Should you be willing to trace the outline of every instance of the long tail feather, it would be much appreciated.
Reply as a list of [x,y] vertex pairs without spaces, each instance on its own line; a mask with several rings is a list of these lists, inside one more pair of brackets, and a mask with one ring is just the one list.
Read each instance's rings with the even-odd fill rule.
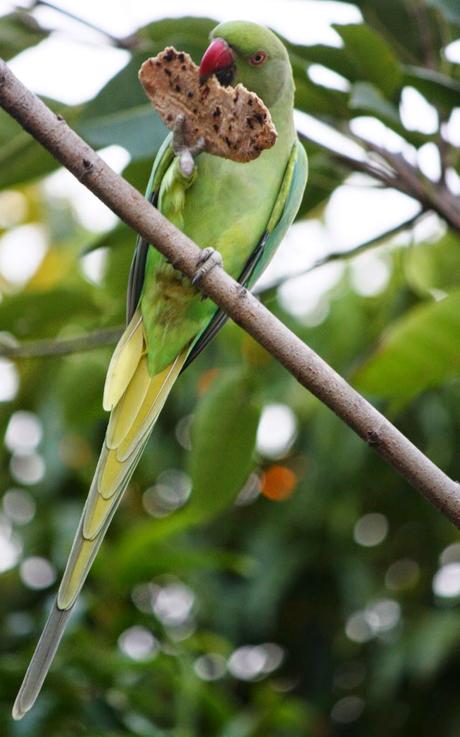
[[15,720],[21,719],[34,703],[40,691],[65,629],[67,622],[70,617],[72,610],[59,610],[54,604],[36,648],[34,655],[29,665],[13,708],[12,715]]
[[[166,369],[151,378],[148,374],[142,325],[137,312],[120,341],[111,363],[105,395],[107,405],[113,407],[103,447],[56,599],[23,681],[13,709],[13,717],[20,720],[31,707],[38,695],[53,659],[71,612],[110,523],[133,473],[154,425],[171,389],[186,360],[188,349],[184,350]],[[139,340],[139,329],[142,329],[142,341]]]

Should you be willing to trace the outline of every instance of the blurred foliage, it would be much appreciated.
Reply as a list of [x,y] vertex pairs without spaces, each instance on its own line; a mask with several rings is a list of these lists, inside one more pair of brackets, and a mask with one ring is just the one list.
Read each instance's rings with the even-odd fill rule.
[[[6,737],[116,736],[167,737],[296,737],[457,735],[460,729],[457,683],[460,676],[459,551],[455,529],[236,326],[228,323],[221,335],[178,381],[109,534],[36,707],[21,724],[10,721],[10,708],[49,606],[55,570],[62,570],[106,426],[100,403],[109,349],[61,357],[16,362],[19,390],[3,407],[0,423],[6,442],[1,446],[0,583],[0,733]],[[262,299],[286,324],[383,408],[406,434],[453,478],[460,478],[460,324],[460,236],[444,228],[431,241],[384,245],[388,282],[376,295],[364,297],[354,286],[353,263],[323,299],[321,320],[295,316],[286,310],[276,288],[265,292]],[[42,261],[23,285],[1,273],[0,330],[18,341],[76,335],[123,321],[125,287],[134,239],[123,224],[100,236],[83,227],[70,203],[50,194],[43,183],[57,164],[3,112],[0,116],[0,230],[6,236],[25,225],[40,225],[48,246]],[[460,67],[446,60],[444,47],[458,36],[460,16],[456,0],[354,0],[363,13],[363,23],[336,27],[342,47],[289,45],[297,86],[297,107],[349,135],[349,122],[362,114],[373,115],[415,147],[440,138],[405,129],[398,110],[402,89],[411,84],[433,104],[444,121],[460,100]],[[123,145],[132,157],[123,174],[142,190],[165,129],[156,121],[135,77],[141,60],[172,43],[200,58],[214,20],[188,18],[150,23],[130,38],[131,60],[92,100],[77,108],[51,103],[93,146]],[[324,205],[351,170],[323,145],[307,143],[312,173],[299,217],[321,217]],[[22,12],[0,17],[0,55],[10,58],[49,35],[28,13]],[[262,409],[280,405],[297,424],[284,446],[270,450],[256,435]],[[89,281],[80,265],[83,251],[104,247],[108,255],[102,283]],[[320,64],[346,80],[341,90],[314,83],[307,72],[311,64]],[[460,157],[450,148],[447,163],[459,171]]]

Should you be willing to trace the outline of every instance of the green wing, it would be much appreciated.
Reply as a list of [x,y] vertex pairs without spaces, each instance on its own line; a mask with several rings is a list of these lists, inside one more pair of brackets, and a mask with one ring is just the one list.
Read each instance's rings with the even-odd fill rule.
[[265,243],[260,255],[254,263],[250,273],[244,283],[249,289],[253,286],[265,270],[294,220],[301,204],[308,176],[308,162],[305,150],[301,143],[297,140],[293,147],[279,195],[273,209],[271,217],[264,235]]
[[[291,153],[278,197],[275,203],[265,232],[249,258],[238,280],[242,284],[249,288],[253,286],[268,265],[290,226],[294,220],[301,203],[308,176],[308,160],[302,144],[297,139]],[[210,342],[227,320],[227,315],[219,308],[214,314],[207,326],[197,337],[184,365],[183,370],[193,361]]]
[[[139,236],[137,240],[130,270],[127,293],[127,301],[126,320],[128,325],[131,320],[138,305],[144,281],[146,260],[149,246],[149,243]],[[175,155],[172,146],[172,133],[166,137],[155,158],[146,191],[145,196],[152,204],[156,205],[159,190],[163,177],[173,160]]]

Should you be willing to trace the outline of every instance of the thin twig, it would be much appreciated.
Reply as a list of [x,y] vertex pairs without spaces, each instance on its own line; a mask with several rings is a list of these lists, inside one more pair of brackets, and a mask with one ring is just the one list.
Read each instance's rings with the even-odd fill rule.
[[407,194],[418,200],[426,209],[431,209],[439,214],[451,227],[460,232],[460,197],[456,196],[442,183],[436,183],[423,176],[419,169],[411,164],[400,154],[393,153],[374,143],[367,142],[368,147],[375,152],[390,164],[399,176]]
[[396,179],[393,172],[391,172],[378,165],[378,161],[374,164],[368,161],[358,159],[330,148],[326,145],[308,136],[303,132],[298,132],[299,138],[306,143],[311,143],[325,150],[337,162],[346,166],[353,171],[364,173],[390,187],[398,188]]
[[0,357],[14,359],[28,359],[40,357],[65,356],[75,353],[88,351],[97,348],[114,345],[121,335],[123,327],[112,327],[91,332],[84,335],[66,339],[44,339],[22,343],[18,343],[10,340],[2,342],[0,335]]
[[428,15],[428,10],[426,0],[411,0],[408,5],[409,12],[413,17],[418,27],[420,42],[424,59],[424,64],[427,68],[436,69],[436,57],[430,25],[430,19]]
[[[305,387],[330,408],[402,475],[415,488],[433,503],[456,525],[460,527],[460,486],[434,464],[341,377],[242,286],[238,284],[222,268],[216,267],[202,278],[201,290],[263,346]],[[148,242],[153,243],[162,255],[189,278],[194,277],[201,249],[164,217],[136,190],[118,175],[73,131],[41,101],[19,82],[5,63],[0,60],[0,104],[9,113],[105,204]]]
[[135,35],[129,36],[122,38],[115,36],[108,31],[93,23],[73,13],[72,12],[45,0],[35,0],[28,9],[29,11],[34,9],[39,6],[43,6],[55,11],[68,18],[106,37],[112,45],[120,49],[131,50],[137,46],[137,40]]
[[283,276],[260,289],[253,290],[255,294],[261,295],[280,287],[287,281],[291,279],[295,279],[305,275],[332,262],[349,260],[383,243],[394,236],[411,228],[423,218],[427,214],[426,210],[421,209],[417,213],[395,227],[384,232],[373,238],[361,243],[346,251],[339,251],[331,252],[314,262],[306,268],[298,272]]
[[[122,326],[97,330],[74,338],[58,339],[43,339],[21,343],[8,339],[3,342],[0,334],[0,357],[14,359],[28,359],[40,357],[50,357],[63,356],[88,351],[102,347],[112,346],[116,343],[122,334]],[[348,260],[378,245],[399,233],[410,228],[418,222],[427,212],[419,211],[418,213],[397,226],[376,237],[358,245],[347,251],[337,252],[332,252],[312,264],[306,269],[296,273],[284,275],[261,289],[255,288],[252,293],[262,295],[280,287],[288,280],[300,277],[331,262],[342,260]]]
[[425,177],[419,169],[411,164],[400,154],[394,153],[377,144],[350,133],[355,141],[370,153],[376,154],[376,159],[360,160],[336,151],[301,133],[301,139],[320,147],[327,151],[332,158],[352,170],[363,173],[383,183],[388,187],[396,189],[418,201],[425,209],[433,210],[453,229],[460,232],[460,198],[452,193],[443,182],[433,182]]

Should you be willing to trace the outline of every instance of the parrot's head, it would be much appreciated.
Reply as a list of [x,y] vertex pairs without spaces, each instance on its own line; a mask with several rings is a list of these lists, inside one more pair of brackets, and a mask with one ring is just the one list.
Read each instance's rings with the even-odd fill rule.
[[286,49],[283,44],[271,30],[254,23],[243,21],[233,21],[220,24],[210,33],[211,43],[203,57],[200,66],[200,79],[204,81],[215,74],[221,84],[225,86],[241,83],[249,90],[256,93],[269,109],[277,102],[282,92],[286,92],[286,85],[294,89],[291,66]]

